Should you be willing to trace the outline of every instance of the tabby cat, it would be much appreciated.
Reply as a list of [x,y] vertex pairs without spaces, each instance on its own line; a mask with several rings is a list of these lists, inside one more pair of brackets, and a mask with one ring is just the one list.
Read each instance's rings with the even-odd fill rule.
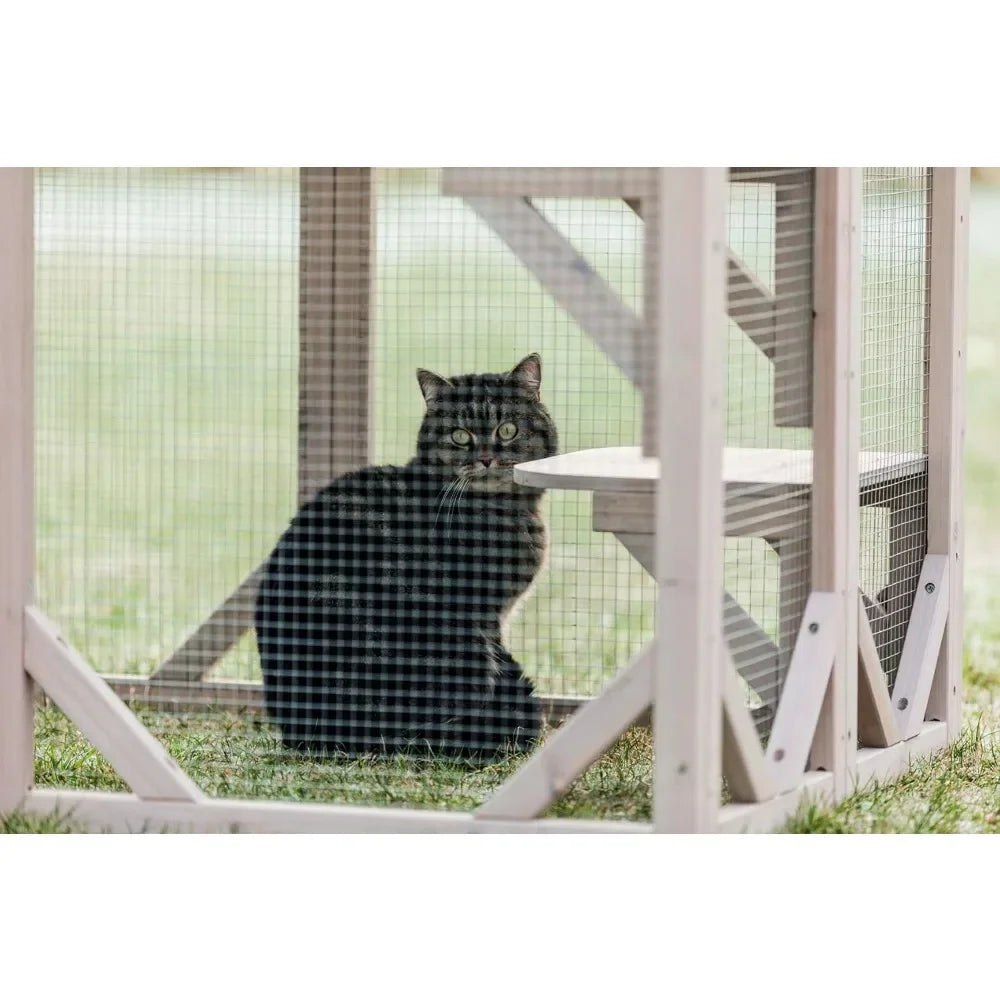
[[413,457],[405,466],[371,466],[340,476],[300,509],[268,558],[257,602],[255,622],[268,711],[289,749],[305,753],[389,754],[405,752],[478,758],[527,749],[538,735],[540,719],[532,685],[504,645],[502,629],[515,604],[523,597],[542,565],[547,537],[539,512],[542,490],[514,483],[512,466],[557,452],[557,430],[540,398],[541,360],[533,353],[507,373],[443,377],[421,368],[416,374],[426,405]]

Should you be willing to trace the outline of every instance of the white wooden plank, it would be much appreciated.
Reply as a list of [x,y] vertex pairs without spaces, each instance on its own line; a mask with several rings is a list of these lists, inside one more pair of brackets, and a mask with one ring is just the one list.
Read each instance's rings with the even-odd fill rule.
[[766,357],[773,358],[775,351],[775,313],[776,301],[774,293],[756,278],[750,269],[735,252],[730,249],[727,254],[727,270],[728,314],[750,338]]
[[811,287],[813,244],[813,208],[811,171],[804,169],[775,175],[774,283],[775,293],[775,314],[773,338],[774,398],[774,424],[780,427],[809,427],[813,416],[812,393],[812,316]]
[[807,772],[794,790],[774,796],[764,802],[753,804],[734,804],[723,806],[720,811],[717,830],[721,833],[766,833],[777,829],[807,801],[827,806],[833,802],[833,791],[834,777],[832,773],[822,772]]
[[814,173],[813,328],[812,384],[813,468],[811,551],[811,589],[838,595],[840,624],[833,648],[833,664],[812,744],[809,768],[830,770],[835,776],[835,797],[844,797],[851,781],[857,737],[857,607],[859,547],[860,443],[860,365],[861,361],[862,173],[854,168],[820,168]]
[[951,741],[961,732],[963,637],[964,530],[963,525],[964,360],[968,282],[969,168],[935,168],[932,173],[931,232],[929,291],[929,369],[927,398],[929,471],[928,486],[928,552],[949,556],[949,606],[943,640],[928,704],[928,717],[946,720]]
[[643,220],[643,252],[642,256],[643,322],[641,336],[642,381],[638,384],[642,394],[641,432],[640,441],[642,455],[658,456],[657,395],[658,354],[660,347],[658,333],[662,319],[663,287],[660,278],[663,233],[659,192],[654,184],[654,191],[648,197],[627,202]]
[[34,568],[33,454],[34,450],[33,398],[34,385],[33,170],[0,168],[0,816],[17,806],[33,780],[33,725],[31,684],[23,666],[24,608],[30,602]]
[[858,646],[857,731],[862,746],[879,748],[893,745],[901,739],[897,726],[884,673],[882,669],[864,602],[859,593],[857,614],[858,630]]
[[545,742],[512,777],[505,782],[475,813],[477,818],[506,819],[528,819],[539,815],[553,802],[650,706],[652,699],[652,648],[648,644],[608,685],[599,695],[583,707]]
[[162,662],[151,675],[152,681],[188,682],[202,679],[230,648],[236,644],[247,630],[253,626],[254,608],[258,586],[263,572],[263,567],[257,567],[184,641],[181,646]]
[[924,721],[935,670],[940,650],[949,608],[949,565],[951,561],[949,555],[926,555],[914,600],[892,696],[892,703],[898,730],[904,739],[909,739],[920,731]]
[[192,803],[143,800],[129,794],[45,789],[33,790],[24,800],[24,812],[34,815],[61,814],[93,831],[119,833],[238,833],[255,834],[300,833],[470,833],[591,834],[652,832],[649,824],[614,821],[555,819],[516,821],[477,819],[468,813],[285,802],[208,799]]
[[655,578],[655,536],[650,532],[615,532],[616,537],[649,575]]
[[[198,711],[208,707],[235,708],[254,714],[265,712],[262,682],[226,680],[154,681],[144,676],[100,674],[102,678],[126,704],[156,707],[168,711]],[[542,717],[551,725],[558,725],[592,698],[581,696],[546,695],[535,695]]]
[[91,743],[108,761],[139,797],[145,799],[164,799],[197,802],[203,798],[200,791],[162,746],[136,718],[93,669],[62,637],[53,623],[37,607],[29,607],[25,613],[25,665],[30,674]]
[[948,745],[949,741],[947,726],[944,722],[925,722],[917,733],[911,738],[898,742],[887,748],[868,748],[859,750],[857,755],[855,780],[857,788],[863,788],[871,782],[876,781],[883,784],[891,782],[905,773],[914,761],[927,757]]
[[808,598],[768,745],[767,755],[779,793],[789,791],[799,783],[804,772],[832,667],[834,652],[842,625],[842,603],[839,595],[826,592],[813,591]]
[[[638,447],[625,446],[582,450],[516,465],[514,473],[517,482],[549,488],[611,492],[654,492],[659,476],[658,458],[643,455]],[[723,450],[722,474],[728,489],[753,490],[760,496],[778,495],[792,488],[812,485],[812,450],[743,448],[728,447]],[[926,456],[914,453],[861,452],[858,458],[859,486],[866,489],[880,485],[889,485],[923,474],[927,467]]]
[[723,596],[723,629],[729,652],[739,675],[772,711],[776,709],[778,700],[777,667],[778,647],[748,612],[726,591]]
[[524,198],[468,197],[466,202],[515,254],[553,297],[621,370],[634,385],[641,386],[642,371],[641,350],[642,324],[634,312],[623,303],[617,293],[563,235],[554,227]]
[[755,726],[746,706],[741,686],[738,682],[736,668],[727,650],[722,648],[723,696],[723,722],[722,769],[733,800],[739,802],[761,802],[773,796],[776,790],[771,778]]
[[631,167],[487,167],[470,168],[443,168],[441,176],[441,190],[444,195],[472,196],[561,197],[617,199],[645,199],[655,191],[656,178],[654,169]]
[[723,453],[725,410],[725,250],[726,174],[724,169],[662,169],[659,190],[659,279],[664,306],[659,316],[657,382],[657,452],[664,467],[684,471],[659,482],[656,511],[657,652],[654,676],[654,829],[666,832],[711,832],[717,823],[722,765],[722,627],[719,598],[723,590]]

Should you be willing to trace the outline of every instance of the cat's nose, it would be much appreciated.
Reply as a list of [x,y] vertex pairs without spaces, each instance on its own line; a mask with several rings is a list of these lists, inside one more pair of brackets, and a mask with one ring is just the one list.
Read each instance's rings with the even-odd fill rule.
[[496,460],[489,456],[480,456],[479,460],[485,468],[489,468],[491,464]]

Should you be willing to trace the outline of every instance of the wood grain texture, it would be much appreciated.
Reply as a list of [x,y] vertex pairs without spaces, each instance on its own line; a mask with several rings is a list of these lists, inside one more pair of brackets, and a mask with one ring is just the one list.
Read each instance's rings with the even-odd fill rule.
[[826,693],[842,623],[842,596],[827,592],[813,591],[809,596],[794,647],[794,651],[784,684],[767,749],[768,760],[779,792],[789,792],[800,782],[805,771],[817,724]]
[[950,557],[946,554],[925,556],[911,612],[896,680],[892,693],[892,703],[900,735],[906,740],[919,732],[924,721],[941,648],[950,605]]
[[[815,200],[815,243],[813,255],[812,298],[813,303],[812,390],[813,462],[812,466],[811,589],[836,595],[839,606],[831,672],[812,742],[809,767],[834,773],[836,797],[846,795],[852,778],[857,737],[857,603],[859,555],[859,503],[861,490],[873,485],[860,470],[867,460],[859,456],[861,426],[860,405],[862,313],[862,172],[854,168],[826,168],[814,170]],[[905,478],[911,468],[896,478]]]
[[726,171],[713,169],[662,169],[659,190],[659,281],[664,304],[657,327],[657,452],[664,467],[683,469],[685,475],[665,477],[658,483],[656,512],[657,654],[654,675],[654,829],[665,832],[710,832],[716,828],[722,769],[722,627],[719,596],[723,591],[723,478],[725,338],[726,334],[725,251]]
[[858,622],[858,673],[857,726],[860,743],[865,747],[884,748],[899,742],[900,738],[885,676],[883,672],[864,602],[859,593],[857,618]]
[[967,300],[970,180],[968,168],[936,168],[932,171],[929,307],[928,444],[929,469],[928,490],[928,553],[948,555],[950,588],[947,622],[927,708],[928,717],[946,721],[950,741],[961,734],[964,548],[963,487],[962,475],[965,419],[964,389]]
[[33,769],[32,685],[24,669],[24,609],[31,601],[34,566],[34,468],[33,395],[34,389],[33,170],[0,168],[0,815],[15,808],[32,784]]
[[125,794],[40,788],[26,796],[24,807],[26,814],[48,815],[55,810],[91,830],[116,833],[165,832],[188,833],[350,833],[359,834],[420,833],[493,834],[498,833],[555,834],[650,833],[650,824],[594,820],[548,819],[521,821],[479,819],[468,813],[306,803],[209,799],[197,803],[155,802]]
[[776,792],[753,720],[747,708],[734,664],[724,647],[722,651],[723,695],[723,727],[722,768],[733,802],[760,802],[772,797]]

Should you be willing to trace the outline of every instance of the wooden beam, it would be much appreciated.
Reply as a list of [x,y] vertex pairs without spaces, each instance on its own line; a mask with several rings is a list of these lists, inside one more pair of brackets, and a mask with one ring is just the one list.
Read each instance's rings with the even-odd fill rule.
[[33,724],[31,683],[24,669],[24,608],[30,603],[34,572],[34,345],[34,177],[32,169],[0,168],[0,705],[0,816],[16,807],[33,782]]
[[830,772],[806,772],[799,784],[791,791],[777,795],[759,803],[747,804],[727,804],[721,808],[717,828],[719,833],[761,833],[773,831],[797,812],[805,802],[814,802],[820,805],[827,806],[833,803],[833,776]]
[[761,802],[773,796],[775,791],[754,723],[747,709],[734,664],[727,650],[723,646],[722,655],[723,690],[722,769],[734,802]]
[[559,197],[621,199],[635,201],[648,197],[655,191],[656,171],[650,168],[622,167],[490,168],[443,168],[441,178],[441,191],[443,195],[469,197],[478,196],[527,197]]
[[885,675],[882,669],[864,601],[859,593],[857,618],[858,624],[858,649],[857,730],[862,747],[889,747],[901,739],[896,723]]
[[304,168],[300,170],[299,407],[299,503],[304,502],[336,476],[370,463],[373,426],[370,414],[372,368],[370,326],[374,247],[372,173],[371,168]]
[[771,711],[776,710],[779,695],[778,674],[778,647],[756,621],[726,590],[723,596],[723,630],[729,652],[735,664],[736,671]]
[[641,387],[642,371],[641,350],[642,324],[635,314],[571,243],[524,198],[477,196],[466,198],[466,202],[512,251],[559,304],[594,341],[633,384]]
[[656,505],[657,651],[654,675],[654,829],[665,832],[711,832],[717,823],[722,770],[722,627],[719,598],[723,591],[723,453],[725,412],[725,252],[726,170],[713,168],[660,170],[658,233],[658,278],[665,306],[660,313],[657,332],[656,452],[662,468],[681,471],[659,479]]
[[935,168],[932,172],[929,281],[928,472],[928,553],[949,556],[949,604],[945,629],[927,710],[928,717],[946,721],[950,741],[958,737],[962,724],[963,617],[964,538],[963,503],[964,386],[968,268],[969,210],[969,168]]
[[661,257],[665,251],[662,245],[663,231],[660,196],[656,187],[652,193],[637,203],[643,222],[643,247],[642,256],[643,278],[643,306],[641,340],[641,356],[644,376],[638,384],[642,392],[642,407],[640,443],[643,456],[654,457],[660,455],[657,446],[658,424],[657,405],[659,332],[662,328],[664,307]]
[[[113,675],[101,674],[102,678],[126,704],[152,707],[163,711],[184,712],[217,708],[244,711],[254,714],[264,713],[263,685],[259,682],[221,680],[163,681],[136,675]],[[544,720],[552,725],[558,725],[593,698],[584,696],[542,695],[535,696]]]
[[856,770],[856,787],[863,788],[873,781],[884,783],[892,782],[909,770],[913,761],[926,757],[944,748],[949,742],[947,727],[944,722],[925,722],[913,737],[899,741],[886,748],[867,748],[858,751]]
[[151,675],[151,681],[190,682],[203,679],[218,661],[240,640],[247,630],[253,627],[255,602],[263,567],[257,567],[162,664]]
[[834,772],[836,798],[846,796],[852,779],[857,735],[857,670],[858,630],[857,605],[859,552],[861,307],[862,233],[862,174],[854,168],[824,168],[815,170],[815,196],[812,298],[814,311],[812,372],[813,480],[810,558],[812,590],[838,595],[840,628],[834,639],[832,669],[813,738],[809,767]]
[[24,802],[24,812],[35,816],[57,813],[94,831],[117,833],[355,833],[499,833],[562,834],[649,833],[649,824],[614,821],[559,819],[516,821],[479,819],[469,813],[272,801],[249,801],[226,799],[207,799],[193,803],[152,801],[121,793],[77,791],[45,788],[30,792]]
[[813,414],[812,393],[812,347],[813,195],[813,169],[783,169],[774,172],[775,198],[774,292],[775,302],[773,342],[774,386],[774,423],[780,427],[811,427]]
[[743,261],[730,249],[727,258],[727,310],[729,315],[751,339],[766,357],[773,359],[775,352],[775,312],[777,301],[774,293],[758,280]]
[[62,637],[53,623],[36,607],[29,607],[25,613],[25,665],[28,672],[141,799],[200,802],[203,794],[167,752],[92,668]]
[[538,816],[553,802],[650,706],[652,698],[652,648],[647,645],[608,685],[599,696],[583,707],[543,744],[513,776],[505,782],[475,814],[479,819],[527,819]]
[[767,754],[779,793],[789,791],[799,783],[805,770],[828,684],[842,625],[842,596],[837,594],[815,591],[809,595],[768,744]]
[[950,599],[949,572],[951,560],[948,555],[926,555],[913,604],[896,680],[892,694],[892,700],[898,730],[904,739],[909,739],[919,732],[923,724],[946,624]]

